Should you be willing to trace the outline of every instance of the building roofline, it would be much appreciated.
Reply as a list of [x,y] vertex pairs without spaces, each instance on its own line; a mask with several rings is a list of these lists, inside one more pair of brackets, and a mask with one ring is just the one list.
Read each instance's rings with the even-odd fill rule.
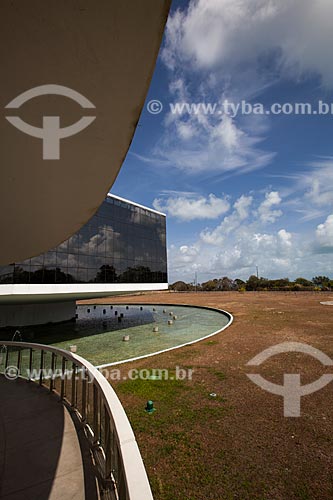
[[132,201],[118,196],[113,194],[114,193],[108,193],[108,195],[107,196],[118,200],[127,203],[131,204],[138,207],[160,215],[164,217],[166,217],[166,214],[156,210],[137,203]]

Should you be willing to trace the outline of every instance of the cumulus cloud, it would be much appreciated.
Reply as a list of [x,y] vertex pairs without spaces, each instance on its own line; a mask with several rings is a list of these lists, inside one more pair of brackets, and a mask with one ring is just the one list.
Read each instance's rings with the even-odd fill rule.
[[213,231],[205,230],[200,233],[200,237],[203,242],[212,245],[221,245],[226,237],[232,232],[236,230],[240,225],[249,215],[249,209],[252,203],[253,198],[249,196],[242,195],[234,204],[234,210],[230,216],[226,216],[223,220]]
[[271,68],[267,75],[293,77],[297,79],[310,74],[318,74],[324,85],[333,86],[333,68],[331,62],[331,47],[333,39],[331,24],[333,13],[333,5],[331,0],[250,0],[237,0],[198,0],[190,3],[187,10],[175,12],[169,19],[166,32],[166,43],[162,53],[163,60],[173,71],[181,61],[195,69],[216,69],[220,66],[229,73],[235,69],[249,70],[252,66],[260,74],[260,64],[267,64],[270,60]]
[[333,214],[328,216],[325,222],[317,226],[316,233],[317,239],[321,247],[328,249],[332,250],[333,252]]
[[[232,278],[238,278],[246,279],[250,274],[254,274],[257,265],[261,276],[272,278],[288,276],[292,278],[303,276],[310,279],[316,274],[331,275],[332,266],[333,238],[333,214],[328,215],[326,219],[316,227],[304,232],[297,233],[279,225],[280,212],[284,209],[284,199],[275,191],[267,191],[265,195],[243,194],[233,203],[231,213],[224,215],[219,223],[211,228],[207,228],[201,231],[198,238],[194,241],[183,243],[178,246],[172,245],[169,249],[170,281],[178,279],[192,280],[194,273],[198,273],[199,281],[204,281],[213,277],[220,277],[226,275]],[[278,205],[282,209],[275,210]]]
[[164,212],[168,215],[183,221],[191,221],[197,219],[215,219],[228,211],[230,207],[229,202],[224,198],[218,198],[213,194],[209,194],[208,198],[201,196],[197,197],[181,196],[172,196],[164,199],[160,198],[154,200],[153,205],[155,209]]
[[282,210],[273,210],[272,207],[279,205],[282,201],[277,191],[273,191],[269,193],[266,193],[264,201],[260,205],[258,209],[258,213],[261,221],[264,223],[274,223],[278,217],[282,215]]
[[169,262],[171,263],[170,276],[172,282],[173,276],[177,279],[190,279],[196,271],[201,282],[212,277],[219,277],[227,275],[233,278],[239,277],[245,280],[250,274],[254,274],[258,264],[261,276],[272,277],[278,277],[301,273],[299,265],[302,261],[303,249],[298,248],[298,239],[285,229],[276,230],[269,233],[265,232],[254,232],[253,227],[245,224],[240,226],[219,245],[213,246],[209,244],[202,238],[192,246],[183,246],[179,247],[173,246],[169,250]]

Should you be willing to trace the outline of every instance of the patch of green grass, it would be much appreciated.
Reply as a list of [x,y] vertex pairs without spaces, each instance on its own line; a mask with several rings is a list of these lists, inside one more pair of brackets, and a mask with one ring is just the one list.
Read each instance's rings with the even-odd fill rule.
[[223,381],[227,378],[226,377],[225,373],[220,370],[214,369],[216,368],[208,367],[208,371],[212,374],[216,376],[219,380]]
[[297,498],[300,500],[311,500],[312,498],[312,497],[307,486],[304,484],[303,484],[299,486],[298,487],[295,493],[296,498]]
[[[148,400],[169,401],[174,398],[176,393],[188,390],[188,387],[184,381],[175,379],[175,372],[169,371],[167,380],[161,379],[149,379],[151,378],[144,379],[128,380],[120,382],[117,386],[117,392],[120,394],[131,394]],[[156,370],[150,368],[149,372],[151,377]]]

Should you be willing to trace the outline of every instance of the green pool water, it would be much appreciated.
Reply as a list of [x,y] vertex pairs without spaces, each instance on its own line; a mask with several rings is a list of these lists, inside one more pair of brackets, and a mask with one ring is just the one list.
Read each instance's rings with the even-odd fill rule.
[[[228,324],[229,318],[223,313],[213,310],[185,306],[139,305],[91,305],[77,307],[77,321],[73,323],[25,328],[21,328],[22,340],[28,342],[34,342],[53,345],[70,351],[70,345],[76,345],[78,354],[97,366],[120,361],[157,352],[191,342],[220,330]],[[130,337],[128,342],[122,340],[125,335]],[[173,324],[168,326],[168,320],[172,320]],[[153,331],[154,327],[158,327],[158,332]],[[178,319],[173,319],[174,314]],[[122,315],[121,320],[117,319]]]

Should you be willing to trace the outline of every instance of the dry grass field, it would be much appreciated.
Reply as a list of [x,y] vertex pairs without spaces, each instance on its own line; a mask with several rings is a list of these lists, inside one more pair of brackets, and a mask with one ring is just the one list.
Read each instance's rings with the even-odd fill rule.
[[[160,293],[102,299],[99,303],[163,303],[204,305],[224,309],[234,314],[234,323],[224,331],[211,338],[192,345],[135,362],[119,366],[124,374],[131,368],[169,369],[172,374],[177,366],[194,370],[192,380],[142,380],[111,382],[123,404],[133,426],[152,486],[155,500],[294,500],[333,499],[333,382],[317,392],[302,398],[300,418],[287,418],[283,416],[283,398],[260,389],[247,378],[246,373],[257,373],[274,382],[282,385],[284,373],[300,373],[302,385],[314,381],[323,374],[332,371],[310,356],[298,353],[278,354],[258,367],[245,366],[249,360],[266,348],[285,341],[294,341],[306,343],[321,350],[333,358],[333,306],[320,305],[320,301],[333,300],[333,294],[311,293],[221,292],[215,293]],[[156,411],[150,415],[143,410],[148,399],[154,400]]]

